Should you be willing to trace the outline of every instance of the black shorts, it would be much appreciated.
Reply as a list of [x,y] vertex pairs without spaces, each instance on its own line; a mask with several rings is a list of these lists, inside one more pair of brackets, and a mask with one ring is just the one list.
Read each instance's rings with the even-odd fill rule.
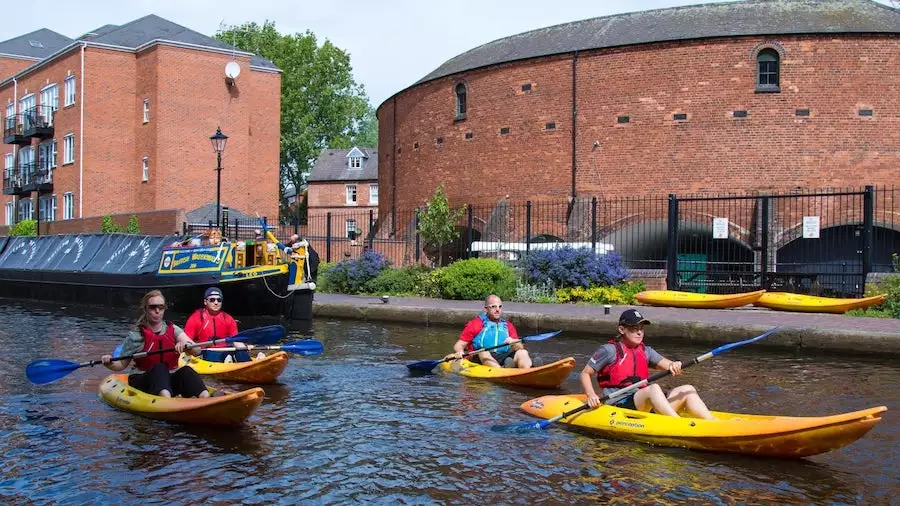
[[634,400],[634,392],[628,395],[613,402],[612,405],[626,409],[633,410],[637,410]]
[[[515,351],[509,350],[508,352],[502,353],[497,354],[492,352],[491,355],[502,367],[504,362],[507,358],[514,358]],[[480,364],[482,362],[477,354],[468,357],[469,361]]]

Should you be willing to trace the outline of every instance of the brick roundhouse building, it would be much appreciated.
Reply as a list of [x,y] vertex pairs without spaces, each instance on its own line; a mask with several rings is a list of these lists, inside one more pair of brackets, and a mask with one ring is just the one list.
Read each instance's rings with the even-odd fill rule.
[[[237,49],[152,14],[123,25],[106,25],[73,40],[44,28],[0,43],[0,111],[3,117],[3,193],[0,197],[0,209],[6,226],[30,217],[51,223],[49,233],[99,231],[99,216],[110,214],[139,214],[144,232],[171,233],[187,218],[185,212],[204,207],[216,208],[216,156],[208,139],[219,126],[229,139],[223,158],[221,204],[248,214],[275,217],[278,209],[280,114],[280,71],[268,60]],[[225,67],[232,61],[242,70],[235,79],[226,78]]]
[[[505,196],[514,201],[578,201],[636,196],[655,196],[754,191],[767,193],[897,184],[900,173],[900,11],[869,0],[752,0],[671,8],[602,17],[542,28],[490,42],[454,57],[411,86],[395,94],[378,107],[380,220],[403,231],[403,212],[427,201],[435,188],[421,180],[443,181],[452,204],[495,204]],[[779,240],[781,245],[798,236],[792,232]]]

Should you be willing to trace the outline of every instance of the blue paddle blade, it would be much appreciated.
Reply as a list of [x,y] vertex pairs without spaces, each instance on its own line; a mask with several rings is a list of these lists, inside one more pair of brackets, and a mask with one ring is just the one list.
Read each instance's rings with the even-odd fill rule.
[[41,359],[30,363],[26,368],[26,375],[31,383],[38,385],[50,383],[63,377],[82,366],[82,364],[58,359]]
[[300,355],[308,356],[321,354],[324,350],[324,345],[320,341],[314,340],[305,340],[280,345],[281,350]]
[[523,337],[522,340],[528,342],[539,341],[547,339],[555,336],[561,333],[561,330],[553,331],[535,335]]
[[270,326],[259,327],[245,330],[232,337],[226,339],[226,342],[242,342],[263,345],[271,345],[276,343],[286,336],[286,329],[281,325],[268,325]]
[[408,364],[407,363],[407,367],[412,371],[429,372],[439,365],[442,362],[439,360],[426,360]]
[[525,422],[521,423],[506,425],[493,425],[490,430],[494,432],[521,432],[545,429],[548,424],[544,424],[547,422]]
[[708,352],[713,355],[717,355],[725,351],[754,342],[758,341],[767,337],[779,329],[776,327],[760,335],[753,338],[742,341],[731,343],[726,344],[716,348]]

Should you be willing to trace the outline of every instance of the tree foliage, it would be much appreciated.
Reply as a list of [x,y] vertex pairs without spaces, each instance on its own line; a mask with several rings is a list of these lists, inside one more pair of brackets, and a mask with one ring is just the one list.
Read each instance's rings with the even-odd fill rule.
[[114,221],[111,215],[106,215],[102,217],[101,224],[101,233],[119,233],[122,231],[120,226]]
[[21,221],[10,227],[8,232],[10,236],[35,236],[37,232],[37,222],[33,219],[27,219]]
[[276,30],[274,22],[267,21],[262,25],[251,22],[216,33],[216,39],[271,60],[281,71],[281,114],[280,199],[283,203],[284,188],[290,183],[297,189],[304,188],[308,174],[321,150],[328,147],[343,147],[349,145],[362,134],[367,135],[371,127],[367,119],[367,111],[371,110],[363,86],[354,81],[349,54],[326,39],[320,46],[313,32],[282,34]]
[[438,250],[438,265],[442,265],[443,257],[443,247],[449,243],[459,238],[460,232],[455,226],[464,212],[464,208],[452,209],[443,189],[443,185],[439,185],[436,189],[433,197],[429,200],[424,209],[417,210],[418,218],[418,229],[426,248],[431,247]]

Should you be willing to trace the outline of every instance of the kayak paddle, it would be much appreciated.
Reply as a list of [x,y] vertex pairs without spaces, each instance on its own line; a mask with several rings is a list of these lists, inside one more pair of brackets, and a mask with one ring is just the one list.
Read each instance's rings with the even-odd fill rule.
[[[532,429],[545,429],[551,424],[580,412],[591,409],[587,403],[546,420],[535,422],[529,422],[507,425],[499,425],[491,427],[491,431],[522,431]],[[742,341],[725,344],[695,358],[689,362],[683,363],[682,370],[720,354],[728,350],[760,340],[774,333],[778,328],[778,326],[766,332],[753,338]],[[608,400],[617,398],[650,384],[671,374],[667,369],[652,375],[648,378],[613,392],[600,398],[601,403]]]
[[[287,343],[279,345],[262,346],[258,345],[248,345],[247,349],[254,350],[280,350],[299,355],[309,356],[321,354],[324,350],[324,345],[319,341],[311,339],[304,340]],[[217,348],[213,351],[237,351],[239,348],[232,347],[230,348]]]
[[[513,342],[485,348],[466,353],[464,357],[474,355],[486,351],[499,348],[520,342],[526,342],[539,341],[551,338],[561,333],[561,330],[554,331],[525,337]],[[406,366],[412,371],[425,372],[429,372],[441,363],[456,359],[452,357],[445,357],[444,359],[438,360],[428,360],[416,362]]]
[[249,341],[240,341],[255,343],[262,345],[271,345],[277,343],[278,341],[286,336],[286,331],[283,325],[270,325],[266,326],[248,329],[240,332],[232,337],[242,337],[249,338]]
[[[38,385],[50,383],[63,377],[80,368],[102,364],[102,360],[95,360],[79,363],[58,359],[41,359],[31,362],[26,368],[26,376],[31,383]],[[206,347],[223,341],[227,343],[238,342],[251,343],[270,339],[277,334],[277,329],[270,328],[264,331],[268,327],[262,327],[257,329],[251,329],[229,338],[219,338],[189,346],[189,348]],[[121,357],[114,357],[114,361],[127,360],[175,351],[174,348],[143,352]],[[285,329],[278,324],[270,327],[281,327],[282,333]]]

